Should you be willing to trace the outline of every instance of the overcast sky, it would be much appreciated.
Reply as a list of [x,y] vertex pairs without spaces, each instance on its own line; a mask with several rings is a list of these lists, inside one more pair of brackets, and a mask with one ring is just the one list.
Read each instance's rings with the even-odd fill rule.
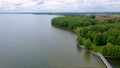
[[63,11],[72,12],[70,11],[79,12],[119,12],[120,10],[120,0],[0,0],[0,11],[7,10],[15,10],[30,11],[32,10],[37,11]]

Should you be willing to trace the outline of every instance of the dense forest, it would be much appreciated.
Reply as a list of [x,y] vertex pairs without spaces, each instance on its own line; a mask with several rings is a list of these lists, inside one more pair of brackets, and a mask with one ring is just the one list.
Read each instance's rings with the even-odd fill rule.
[[53,18],[51,21],[53,26],[66,29],[71,30],[76,32],[78,36],[77,41],[79,45],[80,46],[84,46],[88,49],[98,52],[100,52],[106,56],[117,57],[119,57],[120,59],[120,16],[108,15],[69,15],[65,16],[62,16]]

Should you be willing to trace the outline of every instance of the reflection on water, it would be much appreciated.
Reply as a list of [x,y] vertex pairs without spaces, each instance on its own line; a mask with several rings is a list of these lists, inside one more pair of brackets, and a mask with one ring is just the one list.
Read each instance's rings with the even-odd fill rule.
[[90,56],[91,58],[90,53],[90,52],[86,50],[84,54],[84,57],[88,60],[90,60]]
[[120,59],[112,59],[106,58],[113,68],[119,68],[120,66]]
[[1,14],[0,17],[0,68],[66,68],[85,67],[90,67],[101,68],[105,68],[105,67],[101,60],[98,58],[85,51],[84,49],[78,49],[76,45],[76,36],[75,34],[68,31],[61,30],[51,26],[51,24],[50,20],[56,16],[45,15],[41,15],[23,14]]

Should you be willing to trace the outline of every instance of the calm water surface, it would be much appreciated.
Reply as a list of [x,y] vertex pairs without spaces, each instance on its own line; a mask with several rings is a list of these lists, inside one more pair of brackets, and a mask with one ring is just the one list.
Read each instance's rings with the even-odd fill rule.
[[61,30],[53,27],[52,28],[50,20],[56,16],[48,15],[41,15],[23,14],[0,14],[0,68],[64,68],[89,67],[94,68],[92,67],[99,68],[105,68],[105,67],[101,60],[98,58],[92,55],[88,52],[82,49],[77,48],[76,45],[76,36],[75,34],[68,31]]
[[120,68],[120,59],[114,59],[106,58],[113,68]]

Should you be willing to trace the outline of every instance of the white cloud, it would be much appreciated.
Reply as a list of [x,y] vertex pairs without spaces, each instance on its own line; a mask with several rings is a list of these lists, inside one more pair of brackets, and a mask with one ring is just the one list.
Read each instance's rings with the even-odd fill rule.
[[82,12],[87,11],[85,12],[94,11],[120,11],[120,7],[119,9],[120,4],[120,0],[0,0],[0,10],[32,10],[47,11],[80,11]]

